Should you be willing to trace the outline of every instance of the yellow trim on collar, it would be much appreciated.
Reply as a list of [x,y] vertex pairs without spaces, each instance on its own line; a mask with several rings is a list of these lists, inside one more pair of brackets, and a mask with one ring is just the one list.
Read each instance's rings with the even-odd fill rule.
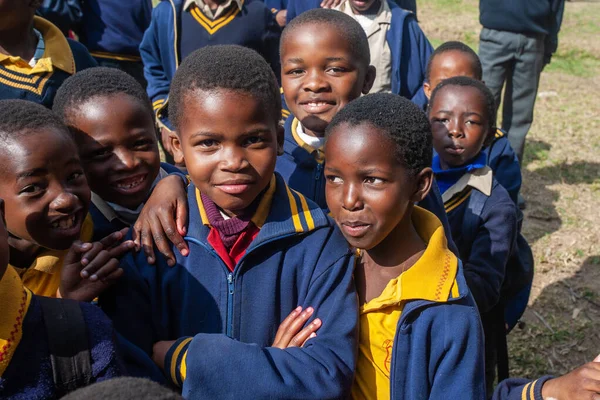
[[50,59],[52,65],[72,75],[76,72],[75,62],[72,51],[66,38],[58,28],[50,22],[42,18],[36,16],[34,19],[34,27],[40,31],[44,40],[46,48],[43,57],[38,62],[38,64],[45,59]]
[[294,118],[292,122],[291,128],[291,132],[293,137],[297,144],[313,156],[318,163],[323,163],[325,160],[324,152],[323,148],[315,148],[311,146],[307,143],[303,141],[297,133],[297,130],[299,122],[297,118]]
[[361,313],[376,311],[391,306],[398,306],[405,301],[418,299],[439,302],[446,302],[453,294],[458,266],[458,259],[448,248],[443,226],[437,217],[430,212],[417,206],[413,208],[412,221],[420,237],[427,243],[427,247],[423,254],[416,263],[397,278],[390,280],[381,294],[361,307]]
[[29,307],[31,301],[32,295],[31,291],[25,289],[17,273],[10,265],[0,281],[0,304],[2,304],[2,311],[0,314],[0,377],[4,374],[19,344],[22,337],[22,325]]
[[241,8],[243,4],[244,0],[237,0],[236,3],[239,7],[233,7],[229,10],[221,17],[212,20],[203,14],[199,7],[194,3],[190,8],[190,13],[205,30],[211,35],[217,32],[218,30],[227,25],[241,12]]

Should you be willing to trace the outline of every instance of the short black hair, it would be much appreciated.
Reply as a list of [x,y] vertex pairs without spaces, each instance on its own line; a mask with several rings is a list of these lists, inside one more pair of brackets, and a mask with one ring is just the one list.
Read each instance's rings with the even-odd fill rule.
[[407,168],[414,176],[432,164],[432,136],[430,124],[426,116],[421,109],[409,100],[398,95],[385,93],[376,93],[367,95],[352,101],[336,114],[326,130],[326,136],[330,135],[337,125],[346,123],[355,126],[362,124],[369,124],[382,131],[396,143],[396,156],[399,162]]
[[470,57],[472,61],[472,66],[476,80],[482,80],[483,71],[480,59],[476,52],[470,47],[464,43],[459,41],[449,41],[442,44],[434,50],[429,59],[427,64],[425,77],[425,81],[429,82],[433,60],[437,56],[450,51],[458,51]]
[[354,56],[359,60],[363,61],[367,68],[370,64],[370,52],[368,39],[364,30],[358,22],[348,15],[342,12],[330,9],[317,8],[306,11],[293,19],[283,30],[280,42],[280,51],[288,36],[292,34],[297,28],[308,25],[321,24],[330,27],[334,27],[339,31],[341,36],[345,38],[349,44]]
[[204,47],[193,52],[185,58],[175,75],[171,83],[168,104],[168,113],[170,121],[178,128],[183,118],[186,95],[193,91],[200,90],[206,91],[223,89],[247,93],[261,102],[264,108],[272,114],[274,121],[278,122],[281,116],[281,100],[280,89],[275,76],[271,68],[264,58],[255,51],[248,48],[236,45],[217,45]]
[[181,396],[167,388],[162,386],[157,383],[144,378],[122,377],[118,377],[84,387],[74,391],[62,398],[62,400],[176,400],[183,399]]
[[428,108],[428,112],[430,111],[431,107],[434,103],[436,97],[439,92],[446,87],[450,86],[469,87],[474,88],[480,92],[486,101],[485,108],[487,113],[488,121],[489,135],[484,144],[487,145],[491,139],[493,139],[496,129],[496,124],[497,108],[494,96],[490,90],[482,81],[462,76],[458,76],[443,80],[433,91],[431,97]]
[[109,96],[117,94],[127,94],[140,102],[148,111],[154,120],[154,114],[150,100],[141,84],[134,78],[125,72],[115,68],[99,67],[94,67],[83,70],[65,80],[58,90],[54,100],[53,111],[61,118],[65,121],[68,121],[71,113],[88,100],[95,97],[104,96]]
[[0,146],[4,147],[9,141],[16,140],[41,130],[45,130],[52,129],[64,133],[66,137],[70,137],[68,130],[64,123],[49,109],[37,103],[25,100],[11,99],[9,100],[0,100]]

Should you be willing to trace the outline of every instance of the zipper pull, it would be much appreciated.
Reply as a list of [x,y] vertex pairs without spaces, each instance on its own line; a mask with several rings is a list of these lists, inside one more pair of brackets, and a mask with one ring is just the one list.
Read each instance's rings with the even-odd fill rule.
[[233,273],[229,273],[227,277],[228,284],[229,288],[229,294],[233,294],[234,290],[233,283]]
[[317,165],[315,177],[315,180],[320,180],[321,174],[322,166],[320,163],[318,164]]

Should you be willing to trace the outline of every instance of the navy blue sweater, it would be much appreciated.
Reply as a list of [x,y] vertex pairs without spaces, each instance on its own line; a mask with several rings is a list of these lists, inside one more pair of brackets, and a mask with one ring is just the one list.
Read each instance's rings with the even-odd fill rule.
[[139,46],[145,31],[150,24],[152,5],[151,0],[85,0],[83,4],[83,15],[80,33],[81,40],[93,54],[98,52],[100,56],[131,56],[139,58]]
[[[232,19],[220,18],[210,23],[202,22],[204,31],[200,36],[197,31],[190,38],[182,34],[182,15],[189,12],[183,10],[183,0],[163,0],[153,11],[150,25],[144,36],[140,47],[140,51],[144,66],[144,75],[148,83],[147,91],[160,120],[165,125],[171,128],[168,118],[167,104],[170,82],[183,57],[181,51],[182,47],[190,48],[190,43],[199,48],[205,46],[220,44],[235,44],[245,46],[253,49],[260,53],[270,64],[276,76],[280,76],[279,41],[281,30],[272,13],[261,0],[246,0],[241,10],[234,15]],[[244,32],[243,38],[239,32]]]
[[[318,162],[314,156],[297,143],[292,132],[292,126],[296,117],[290,114],[285,123],[285,139],[283,147],[284,154],[277,158],[276,170],[284,179],[289,186],[318,204],[324,210],[328,209],[325,198],[325,187],[324,164]],[[441,221],[448,240],[448,248],[456,254],[459,254],[450,234],[450,228],[446,214],[444,210],[443,202],[435,180],[432,189],[424,200],[418,203],[419,206],[435,214]]]
[[548,35],[548,41],[550,48],[545,49],[545,54],[551,54],[556,51],[557,37],[562,21],[565,0],[480,0],[479,4],[480,8],[480,22],[485,28],[503,31],[507,31],[519,33],[539,33]]
[[[156,265],[148,265],[142,253],[127,255],[121,262],[126,274],[112,289],[100,298],[100,303],[124,338],[137,347],[141,355],[132,372],[153,374],[153,368],[140,369],[148,360],[155,342],[161,340],[173,340],[187,337],[186,346],[168,354],[165,371],[172,381],[183,384],[183,395],[187,398],[342,398],[349,394],[355,368],[358,309],[353,278],[353,261],[345,240],[333,221],[315,204],[289,189],[276,173],[269,190],[274,187],[270,208],[261,201],[256,214],[267,216],[263,225],[232,273],[207,241],[210,228],[194,184],[188,187],[189,216],[188,241],[190,252],[188,257],[177,256],[177,267],[169,267],[160,256]],[[298,305],[315,307],[314,316],[326,321],[305,347],[282,350],[270,347],[279,324]],[[182,376],[182,363],[187,366],[185,381]]]
[[541,393],[542,387],[546,381],[552,378],[551,376],[544,376],[536,380],[530,380],[519,378],[513,378],[507,379],[499,383],[494,392],[492,400],[544,400]]
[[[0,399],[23,400],[38,399],[36,400],[55,399],[57,395],[53,380],[53,372],[50,360],[50,352],[46,335],[46,330],[41,307],[34,294],[23,323],[23,335],[10,363],[4,374],[0,378]],[[117,354],[112,325],[102,311],[95,305],[81,303],[81,309],[87,326],[88,338],[90,345],[92,374],[94,383],[120,376],[122,371],[121,362]]]
[[79,26],[83,14],[80,0],[44,0],[36,12],[40,16],[50,21],[54,24],[66,35],[69,30],[74,30]]
[[98,65],[91,56],[85,47],[79,43],[66,38],[58,28],[44,19],[37,17],[34,20],[34,26],[43,36],[46,47],[45,57],[49,57],[52,61],[52,71],[40,72],[29,74],[11,70],[0,64],[0,99],[21,99],[35,102],[51,108],[58,89],[66,79],[78,71]]
[[493,169],[495,179],[506,189],[514,203],[517,204],[518,200],[518,196],[522,182],[522,178],[520,166],[518,159],[511,145],[507,135],[504,131],[498,129],[492,143],[487,149],[488,157],[487,161],[489,166]]

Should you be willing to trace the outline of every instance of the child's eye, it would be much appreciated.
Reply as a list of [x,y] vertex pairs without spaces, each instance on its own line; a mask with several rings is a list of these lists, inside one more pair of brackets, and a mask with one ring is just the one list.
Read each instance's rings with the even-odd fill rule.
[[152,144],[152,141],[148,139],[143,139],[145,140],[138,140],[134,142],[133,146],[138,149],[142,148],[146,148]]
[[384,180],[380,178],[372,177],[366,177],[364,180],[365,183],[372,184],[380,184],[384,182]]
[[471,125],[480,125],[482,124],[478,121],[473,120],[470,120],[466,121],[466,124]]
[[300,69],[293,69],[287,72],[288,75],[300,75],[305,72],[303,71],[305,70]]
[[77,171],[73,173],[68,177],[68,181],[71,182],[75,181],[83,177],[83,171]]
[[110,156],[111,154],[111,150],[107,148],[103,149],[100,149],[93,152],[89,154],[88,158],[91,159],[97,160],[104,159]]
[[201,141],[196,145],[207,148],[213,147],[217,145],[217,141],[213,139],[206,139]]
[[44,190],[44,187],[40,184],[29,184],[31,185],[27,185],[20,190],[18,194],[32,195],[36,195],[40,193]]
[[448,123],[449,119],[447,118],[433,118],[433,122],[436,122],[444,124]]
[[345,68],[341,67],[330,67],[328,70],[328,72],[337,73],[343,73],[347,71]]
[[334,184],[341,184],[343,181],[339,176],[329,175],[326,176],[327,181],[328,181]]
[[258,144],[264,142],[263,138],[262,138],[258,136],[254,136],[246,138],[246,144],[249,145]]

